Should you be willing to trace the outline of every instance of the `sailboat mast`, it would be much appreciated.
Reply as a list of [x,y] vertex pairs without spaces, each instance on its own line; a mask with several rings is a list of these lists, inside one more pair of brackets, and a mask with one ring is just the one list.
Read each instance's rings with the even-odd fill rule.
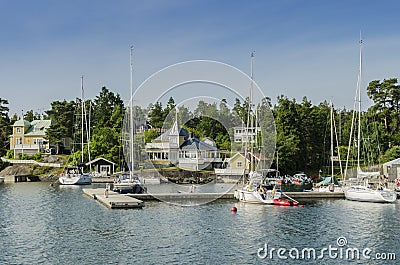
[[130,158],[131,162],[130,171],[130,175],[131,179],[133,175],[133,133],[134,130],[133,125],[134,127],[133,120],[133,61],[132,63],[133,46],[131,46],[130,49],[130,116]]
[[81,77],[81,152],[81,161],[83,164],[84,158],[84,96],[83,79],[83,74]]
[[360,48],[359,67],[359,71],[357,87],[358,95],[358,120],[357,147],[357,170],[360,169],[360,157],[361,129],[361,91],[362,71],[362,43],[361,32],[360,34]]
[[[252,52],[251,55],[251,83],[250,90],[249,107],[249,111],[250,127],[246,130],[248,130],[251,128],[252,133],[254,129],[255,128],[253,122],[252,110],[253,104],[253,85],[254,75],[253,70],[254,56],[254,52]],[[253,138],[254,134],[251,138],[251,162],[250,161],[251,170],[254,171],[254,145],[253,141],[255,140]]]
[[333,134],[333,103],[331,102],[330,120],[331,126],[331,180],[333,184],[334,182],[333,178],[334,174],[334,164],[333,166],[334,161],[333,157],[334,155]]

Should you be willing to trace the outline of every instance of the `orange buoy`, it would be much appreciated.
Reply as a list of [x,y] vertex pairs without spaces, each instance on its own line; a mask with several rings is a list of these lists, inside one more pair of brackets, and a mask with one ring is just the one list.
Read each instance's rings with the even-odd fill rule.
[[237,212],[237,207],[233,206],[231,208],[231,212]]

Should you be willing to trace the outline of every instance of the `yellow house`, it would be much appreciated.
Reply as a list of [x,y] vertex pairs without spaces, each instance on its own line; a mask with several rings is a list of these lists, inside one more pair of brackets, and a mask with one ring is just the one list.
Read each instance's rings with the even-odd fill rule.
[[227,159],[224,163],[226,166],[225,168],[215,169],[214,170],[215,174],[219,177],[221,177],[229,181],[229,179],[233,180],[233,181],[237,180],[242,176],[249,173],[250,163],[249,159],[246,159],[244,155],[239,152],[235,153],[232,157]]
[[35,154],[39,152],[49,150],[50,146],[48,142],[44,137],[47,130],[53,122],[50,120],[34,120],[31,122],[21,119],[14,123],[12,127],[13,131],[10,137],[10,149],[14,151],[14,157],[20,153],[30,155]]

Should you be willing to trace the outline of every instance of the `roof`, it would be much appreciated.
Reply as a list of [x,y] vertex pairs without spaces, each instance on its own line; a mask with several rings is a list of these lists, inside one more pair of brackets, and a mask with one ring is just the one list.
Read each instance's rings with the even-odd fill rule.
[[237,152],[237,153],[233,155],[233,156],[228,159],[228,163],[229,162],[235,158],[235,157],[240,156],[244,159],[245,158],[244,155],[239,152]]
[[187,140],[182,144],[181,149],[184,150],[199,150],[218,151],[218,148],[217,148],[206,143],[194,137]]
[[186,140],[189,136],[189,132],[183,128],[180,127],[177,121],[175,121],[172,127],[155,139],[154,141],[170,141],[170,137],[173,136],[178,136],[176,135],[183,136]]
[[86,165],[94,164],[95,163],[101,160],[105,161],[111,164],[115,164],[115,163],[108,160],[104,158],[100,157],[98,158],[97,158],[93,160],[86,163]]
[[31,126],[31,123],[29,121],[22,119],[18,120],[12,125],[16,127]]
[[393,160],[388,162],[387,162],[382,165],[386,166],[393,165],[393,164],[398,165],[400,165],[400,158],[398,158]]
[[47,128],[48,129],[51,126],[52,122],[51,120],[34,120],[29,124],[31,125],[29,129],[26,131],[25,135],[30,135],[32,136],[37,135],[44,136]]

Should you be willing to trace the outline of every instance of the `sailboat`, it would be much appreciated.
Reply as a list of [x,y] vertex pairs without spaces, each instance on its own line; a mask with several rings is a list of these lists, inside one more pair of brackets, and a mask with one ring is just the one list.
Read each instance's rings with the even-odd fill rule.
[[[357,87],[355,101],[358,97],[358,114],[357,149],[357,179],[358,185],[353,185],[345,189],[345,195],[346,199],[354,201],[372,202],[381,203],[392,203],[396,201],[397,195],[395,191],[386,188],[380,183],[370,183],[371,178],[377,178],[380,174],[380,172],[362,172],[360,165],[360,139],[361,135],[360,131],[361,127],[361,96],[362,52],[362,40],[360,37],[360,60]],[[349,147],[347,161],[348,161],[351,139],[350,135]],[[347,170],[347,162],[346,164],[346,172]]]
[[[254,52],[251,55],[251,83],[250,90],[249,105],[246,128],[244,129],[246,134],[245,151],[245,165],[243,175],[243,180],[244,181],[247,169],[247,165],[249,165],[249,179],[247,185],[243,182],[243,186],[235,190],[234,197],[241,202],[249,203],[268,204],[273,204],[289,206],[293,205],[297,205],[297,201],[282,199],[282,194],[280,190],[275,188],[275,183],[269,182],[267,177],[270,172],[276,172],[272,169],[263,169],[261,165],[262,163],[261,159],[263,159],[261,153],[259,157],[254,154],[254,144],[257,145],[257,117],[256,119],[255,124],[256,130],[253,126],[253,115],[251,114],[253,102],[253,68]],[[254,130],[255,134],[249,135],[249,132],[253,132]]]
[[63,185],[87,185],[91,184],[92,180],[91,174],[83,173],[83,169],[84,163],[83,165],[84,155],[84,119],[85,111],[84,96],[83,79],[83,75],[81,78],[81,96],[82,100],[81,105],[81,138],[82,158],[82,163],[77,165],[71,166],[66,167],[64,171],[59,178],[59,183]]
[[138,176],[133,172],[134,168],[134,148],[133,144],[134,138],[134,131],[135,127],[133,117],[133,79],[132,75],[133,73],[133,69],[132,56],[133,48],[131,45],[130,50],[130,92],[129,117],[129,123],[124,127],[128,128],[129,134],[129,140],[126,140],[127,146],[125,142],[123,147],[129,150],[129,155],[125,158],[128,162],[129,170],[129,174],[123,174],[114,182],[113,187],[113,191],[121,193],[132,193],[137,194],[146,193],[147,189],[142,184]]
[[[322,181],[318,183],[313,187],[312,191],[323,192],[343,192],[343,190],[341,186],[335,178],[334,175],[334,144],[333,146],[334,138],[334,129],[333,108],[333,104],[331,103],[330,117],[331,133],[331,157],[330,161],[331,163],[331,176],[326,178]],[[340,161],[340,154],[338,151],[339,163]]]

